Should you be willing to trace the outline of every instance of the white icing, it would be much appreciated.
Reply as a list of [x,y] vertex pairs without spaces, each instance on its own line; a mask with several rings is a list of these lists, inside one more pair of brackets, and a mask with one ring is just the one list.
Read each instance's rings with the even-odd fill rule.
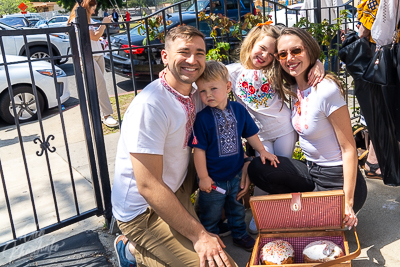
[[270,242],[263,246],[261,253],[261,257],[262,261],[265,261],[277,264],[282,264],[282,262],[286,260],[290,257],[294,257],[294,250],[292,246],[287,242],[282,240],[276,240],[271,242]]
[[337,245],[334,243],[330,241],[324,240],[318,240],[320,241],[316,241],[312,242],[305,247],[302,254],[313,260],[319,261],[320,260],[332,260],[336,258],[341,254],[343,253],[342,249]]

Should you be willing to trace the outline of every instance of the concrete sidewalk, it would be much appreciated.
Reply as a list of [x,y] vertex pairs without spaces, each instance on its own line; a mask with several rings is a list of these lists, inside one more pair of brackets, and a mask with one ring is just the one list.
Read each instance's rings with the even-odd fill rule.
[[[113,245],[115,237],[103,229],[104,221],[102,217],[93,217],[43,236],[11,249],[0,252],[0,265],[11,266],[117,266]],[[352,261],[352,266],[358,267],[381,266],[400,266],[400,201],[400,190],[397,188],[385,186],[381,180],[367,180],[368,197],[363,209],[358,213],[359,221],[357,231],[361,243],[362,253],[357,259]],[[16,232],[18,236],[32,231],[30,224],[34,223],[25,178],[24,166],[21,162],[21,154],[15,127],[0,128],[1,143],[0,150],[1,162],[6,179],[6,184],[17,229],[23,229]],[[93,195],[82,124],[79,107],[75,107],[63,112],[72,170],[78,194],[80,212],[94,208],[94,200]],[[34,194],[40,226],[44,227],[55,222],[55,218],[48,178],[48,170],[43,157],[39,157],[35,154],[39,145],[32,142],[34,138],[42,136],[37,123],[29,123],[21,127]],[[73,199],[67,185],[69,180],[68,154],[63,140],[59,114],[45,119],[43,123],[46,135],[52,134],[56,138],[49,143],[56,148],[56,153],[49,153],[49,159],[58,199],[61,219],[73,215],[75,211]],[[105,135],[105,140],[109,170],[111,181],[114,173],[114,161],[119,133]],[[226,237],[222,239],[227,247],[227,251],[237,262],[241,266],[245,266],[251,254],[233,245],[231,237]],[[0,227],[0,243],[10,239],[8,216],[5,204],[0,204],[0,217],[3,223]],[[351,232],[347,233],[351,251],[356,250],[356,244]],[[4,196],[0,193],[0,203],[4,203]],[[251,212],[247,211],[246,217],[249,222]]]

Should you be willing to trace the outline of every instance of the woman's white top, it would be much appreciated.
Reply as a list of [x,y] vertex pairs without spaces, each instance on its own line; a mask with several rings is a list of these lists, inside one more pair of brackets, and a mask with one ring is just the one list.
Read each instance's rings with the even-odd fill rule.
[[236,101],[246,107],[259,129],[259,135],[268,136],[268,140],[272,140],[285,135],[293,131],[293,128],[290,122],[291,111],[284,102],[282,107],[282,100],[272,87],[261,70],[247,69],[243,67],[240,63],[234,63],[227,66],[232,84],[232,90],[236,99]]
[[315,87],[311,87],[305,90],[301,91],[297,89],[298,98],[293,98],[292,117],[292,124],[294,128],[299,135],[299,140],[300,146],[304,153],[306,160],[311,161],[322,166],[333,166],[342,165],[342,154],[335,132],[331,123],[329,122],[328,117],[335,111],[346,104],[338,86],[332,81],[325,79]]
[[[93,52],[98,51],[103,51],[103,49],[101,45],[101,42],[99,41],[90,40],[91,42],[91,47]],[[92,25],[89,26],[89,30],[94,32],[99,28]],[[78,29],[76,25],[75,26],[75,31],[77,35],[77,39],[79,43],[80,41],[80,39],[78,35]],[[95,54],[92,55],[94,56],[101,56],[104,54],[97,53]],[[95,24],[96,22],[91,19],[91,20],[90,24]],[[76,23],[76,18],[75,18],[71,21],[74,23]],[[78,42],[78,48],[80,54],[80,46]]]

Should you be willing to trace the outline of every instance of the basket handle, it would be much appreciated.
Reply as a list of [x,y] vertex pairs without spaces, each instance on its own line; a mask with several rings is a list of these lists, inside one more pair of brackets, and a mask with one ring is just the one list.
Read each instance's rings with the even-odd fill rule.
[[326,267],[341,263],[346,261],[351,260],[359,256],[361,252],[360,244],[359,241],[355,226],[353,228],[356,239],[358,247],[356,251],[345,256],[338,258],[334,260],[323,263],[316,265],[313,266],[315,267]]

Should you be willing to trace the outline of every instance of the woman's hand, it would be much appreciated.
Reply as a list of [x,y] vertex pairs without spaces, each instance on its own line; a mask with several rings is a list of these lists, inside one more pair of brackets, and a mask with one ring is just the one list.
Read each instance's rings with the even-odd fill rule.
[[311,69],[308,75],[308,85],[311,86],[315,86],[324,79],[325,73],[324,65],[318,59],[315,64]]
[[104,17],[102,21],[102,23],[111,23],[112,19],[112,18],[111,14],[110,16]]
[[345,205],[345,217],[343,222],[349,229],[350,230],[353,226],[356,227],[358,223],[358,218],[357,218],[351,205],[346,202]]

